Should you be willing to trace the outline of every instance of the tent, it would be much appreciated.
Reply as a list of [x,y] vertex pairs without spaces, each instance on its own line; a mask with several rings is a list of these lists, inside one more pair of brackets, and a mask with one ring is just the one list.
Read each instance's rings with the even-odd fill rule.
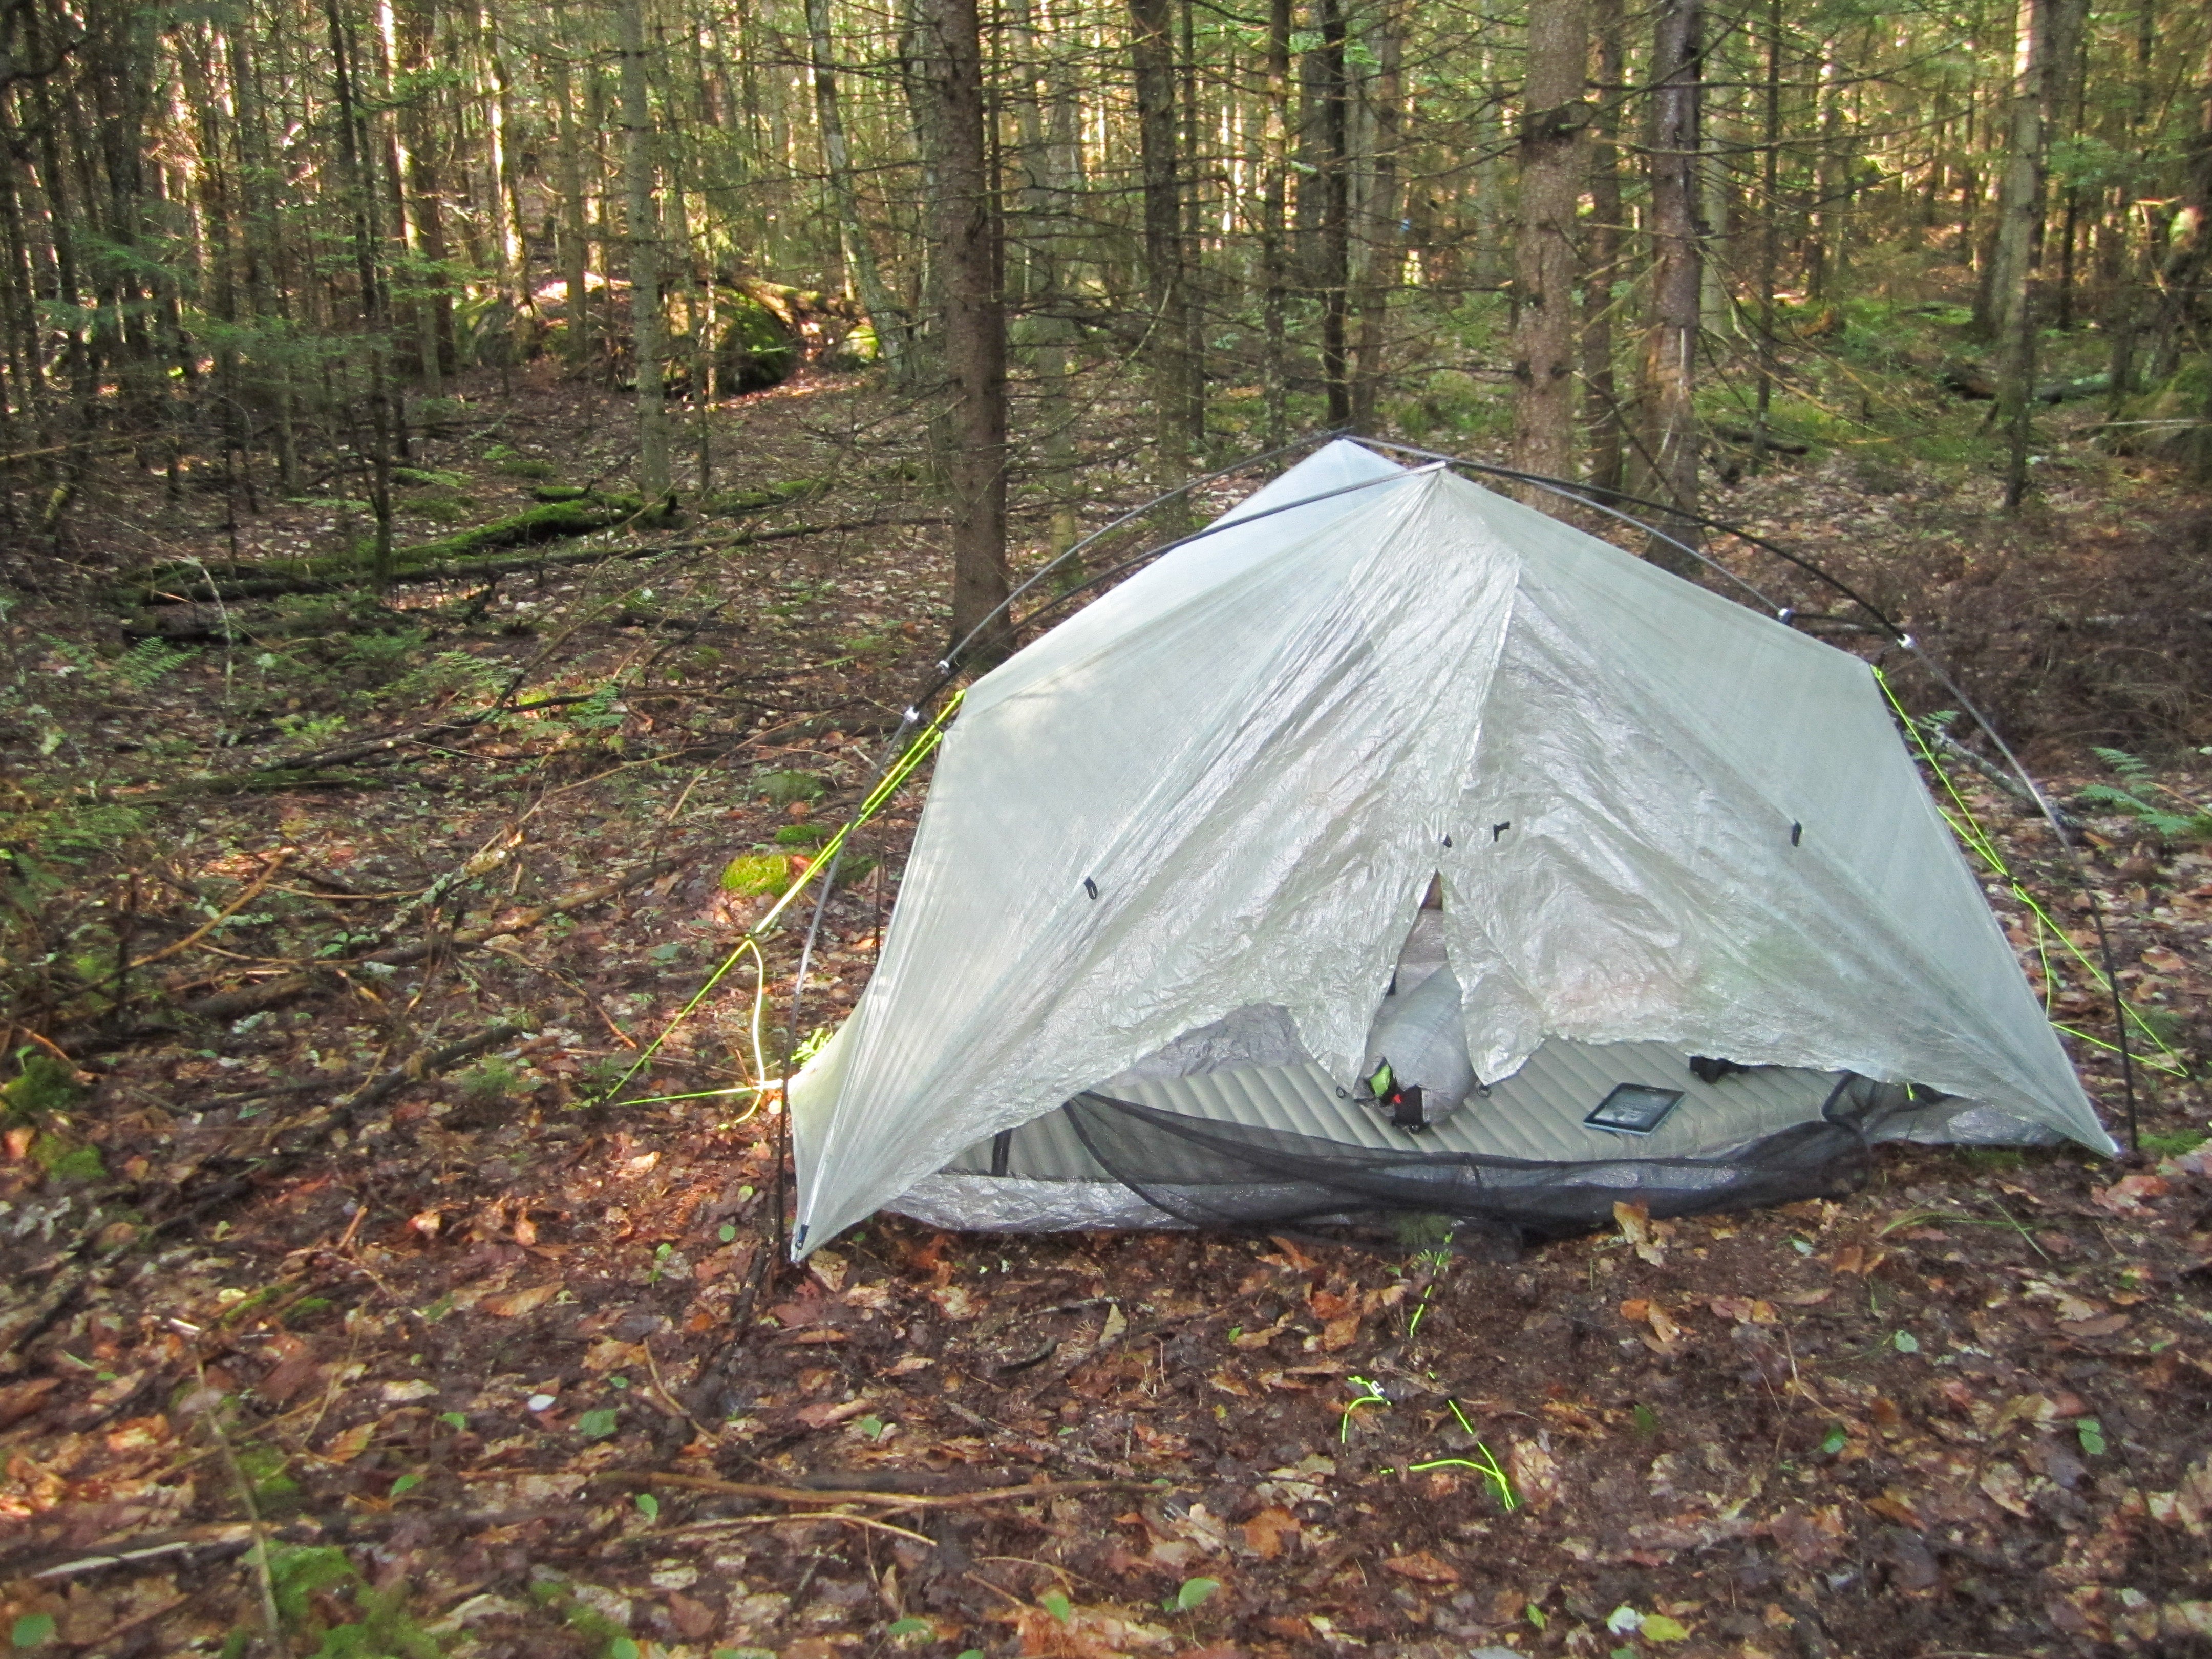
[[[2090,1104],[1862,661],[1436,466],[1410,469],[1336,441],[976,681],[946,736],[875,974],[851,1015],[791,1085],[799,1255],[885,1206],[943,1226],[1025,1229],[1268,1222],[1411,1209],[1547,1233],[1601,1222],[1624,1198],[1669,1215],[1846,1188],[1880,1139],[2113,1146]],[[1440,971],[1458,987],[1451,1038],[1474,1083],[1457,1112],[1414,1130],[1364,1096],[1374,1032]]]

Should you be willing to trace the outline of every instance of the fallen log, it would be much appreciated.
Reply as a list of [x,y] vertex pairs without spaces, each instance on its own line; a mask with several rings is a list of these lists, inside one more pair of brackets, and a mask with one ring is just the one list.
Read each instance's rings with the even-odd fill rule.
[[[513,574],[617,561],[650,558],[670,553],[726,550],[786,539],[903,526],[942,524],[942,516],[915,519],[845,520],[670,543],[647,543],[520,555],[504,558],[464,559],[402,566],[389,579],[395,585],[495,580]],[[127,603],[156,605],[222,598],[227,600],[346,591],[367,584],[368,572],[349,565],[346,574],[258,574],[213,581],[200,579],[195,567],[173,586],[159,586],[141,576],[112,591],[115,598]]]

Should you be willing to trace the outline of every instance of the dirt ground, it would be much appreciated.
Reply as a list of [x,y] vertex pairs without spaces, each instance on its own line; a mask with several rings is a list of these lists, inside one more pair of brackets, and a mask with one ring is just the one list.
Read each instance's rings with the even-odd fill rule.
[[[619,543],[634,557],[397,592],[367,611],[313,595],[242,604],[210,635],[100,601],[109,571],[161,558],[289,556],[347,533],[333,501],[112,501],[82,527],[82,569],[27,594],[0,625],[16,699],[0,709],[18,830],[8,1125],[0,1176],[0,1632],[16,1651],[705,1659],[1392,1654],[1997,1656],[2212,1651],[2212,1148],[2200,1148],[2212,858],[2083,785],[2199,801],[2197,691],[2071,681],[2078,658],[2049,654],[2053,546],[2186,544],[2200,520],[2154,479],[2052,504],[2060,529],[1978,554],[1988,501],[1967,486],[1791,476],[1747,483],[1725,509],[1838,558],[1938,642],[1948,631],[2079,816],[2128,993],[2148,1012],[2134,1156],[1885,1147],[1863,1191],[1770,1212],[1621,1226],[1497,1260],[1382,1235],[956,1237],[881,1216],[793,1270],[772,1260],[777,1103],[746,1088],[777,1070],[798,933],[785,927],[698,993],[868,784],[889,728],[944,644],[946,578],[917,436],[855,383],[812,377],[726,410],[716,488],[821,481],[783,506]],[[1953,781],[2052,927],[1990,882],[2036,984],[2084,1035],[2083,1076],[2116,1128],[2126,1116],[2109,1012],[2065,950],[2095,946],[2087,904],[2028,805],[1960,760]],[[527,503],[530,471],[581,484],[621,465],[619,409],[548,378],[418,451],[482,516]],[[801,1030],[834,1024],[865,982],[927,772],[859,835],[818,951]],[[2123,775],[2090,753],[2131,697],[2169,722],[2155,766]],[[1081,478],[1081,513],[1098,523],[1143,492],[1109,465]],[[1053,501],[1030,492],[1016,523],[1039,538]]]

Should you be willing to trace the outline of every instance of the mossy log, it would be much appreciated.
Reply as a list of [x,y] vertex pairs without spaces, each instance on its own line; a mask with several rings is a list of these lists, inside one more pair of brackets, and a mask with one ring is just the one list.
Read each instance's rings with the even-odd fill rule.
[[[570,501],[540,503],[514,515],[393,552],[391,580],[405,583],[477,578],[548,562],[574,562],[607,556],[604,551],[504,561],[487,560],[478,556],[508,549],[569,538],[627,524],[640,528],[662,528],[676,516],[674,496],[648,510],[635,495],[590,495]],[[279,561],[170,564],[136,574],[118,585],[116,598],[141,604],[185,599],[234,599],[337,591],[362,585],[372,579],[368,550],[358,549],[347,554]]]

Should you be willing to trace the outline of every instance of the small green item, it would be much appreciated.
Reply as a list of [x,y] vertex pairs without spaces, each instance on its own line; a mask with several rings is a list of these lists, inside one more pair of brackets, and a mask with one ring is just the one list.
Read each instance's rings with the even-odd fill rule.
[[1384,1058],[1374,1073],[1361,1081],[1367,1092],[1377,1100],[1386,1099],[1390,1093],[1395,1083],[1394,1073],[1388,1060]]
[[935,1635],[934,1626],[927,1620],[909,1616],[896,1620],[886,1628],[886,1635],[897,1638],[910,1637],[927,1637]]
[[1632,1418],[1636,1431],[1639,1436],[1648,1438],[1656,1435],[1659,1429],[1659,1420],[1655,1412],[1648,1405],[1639,1402],[1633,1407]]
[[737,1229],[732,1224],[725,1223],[718,1230],[718,1237],[720,1242],[726,1244],[734,1242],[737,1237]]
[[1687,1639],[1689,1632],[1686,1626],[1669,1616],[1652,1613],[1643,1617],[1639,1626],[1639,1633],[1647,1640],[1662,1643],[1680,1642]]
[[634,1639],[626,1637],[616,1638],[610,1643],[607,1651],[608,1659],[641,1659],[641,1650],[638,1643]]
[[12,1646],[19,1650],[42,1646],[52,1640],[56,1632],[56,1620],[51,1613],[39,1613],[21,1615],[13,1623],[10,1638]]
[[650,1492],[641,1492],[635,1497],[635,1506],[648,1522],[655,1522],[659,1519],[659,1505],[657,1498]]
[[1177,1613],[1188,1613],[1201,1605],[1221,1588],[1219,1582],[1210,1577],[1200,1577],[1185,1581],[1168,1603],[1168,1610]]
[[769,894],[780,894],[789,883],[791,876],[788,856],[778,854],[748,854],[732,859],[724,869],[719,880],[722,890],[742,898]]
[[1844,1425],[1838,1423],[1831,1425],[1820,1443],[1820,1450],[1825,1455],[1833,1456],[1844,1449],[1848,1442],[1848,1433]]
[[2084,1453],[2090,1455],[2102,1455],[2107,1451],[2108,1444],[2100,1419],[2093,1417],[2086,1417],[2077,1420],[2076,1427],[2079,1442]]
[[577,1420],[577,1431],[588,1439],[607,1438],[617,1431],[619,1413],[612,1408],[599,1408],[583,1413]]
[[389,1496],[395,1499],[407,1492],[422,1484],[423,1478],[420,1474],[410,1473],[401,1476],[394,1481],[390,1490]]
[[1921,1346],[1917,1338],[1909,1332],[1899,1329],[1893,1337],[1892,1345],[1899,1353],[1911,1354],[1918,1352]]
[[440,1414],[437,1420],[459,1431],[465,1431],[469,1425],[466,1415],[459,1412],[449,1412]]
[[1040,1605],[1060,1623],[1066,1626],[1071,1622],[1073,1609],[1068,1597],[1060,1590],[1046,1592],[1040,1599]]

